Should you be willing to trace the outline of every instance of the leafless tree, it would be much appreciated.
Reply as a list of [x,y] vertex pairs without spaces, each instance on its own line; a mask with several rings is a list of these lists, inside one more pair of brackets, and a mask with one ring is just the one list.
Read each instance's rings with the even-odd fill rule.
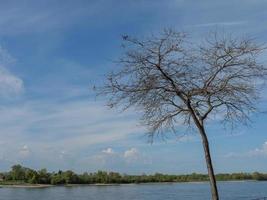
[[212,197],[213,200],[218,200],[219,198],[210,152],[208,140],[205,127],[208,122],[212,122],[211,118],[218,115],[225,122],[229,122],[233,124],[236,122],[246,122],[249,118],[251,113],[256,111],[256,103],[259,98],[259,84],[266,78],[267,70],[264,65],[260,63],[258,57],[264,49],[263,45],[258,45],[254,40],[243,38],[236,38],[215,33],[209,38],[200,44],[194,44],[188,41],[186,34],[172,30],[165,30],[158,35],[143,39],[138,39],[127,36],[123,36],[125,50],[120,60],[118,61],[119,69],[112,72],[107,76],[107,82],[104,86],[99,88],[99,93],[109,96],[109,106],[124,106],[125,109],[132,107],[139,109],[143,112],[142,122],[149,127],[149,132],[152,136],[156,133],[163,133],[168,129],[176,130],[177,123],[185,125],[187,127],[194,127],[199,133],[201,137],[205,154],[206,163],[210,181]]

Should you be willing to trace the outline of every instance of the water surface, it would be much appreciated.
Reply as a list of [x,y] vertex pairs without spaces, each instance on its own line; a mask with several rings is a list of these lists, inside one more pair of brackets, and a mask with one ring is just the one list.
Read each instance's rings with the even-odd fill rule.
[[[209,183],[174,183],[172,184],[150,184],[107,186],[89,186],[61,187],[35,188],[0,188],[0,200],[209,200],[210,196]],[[222,200],[250,200],[262,197],[267,197],[267,182],[220,182],[218,186]]]

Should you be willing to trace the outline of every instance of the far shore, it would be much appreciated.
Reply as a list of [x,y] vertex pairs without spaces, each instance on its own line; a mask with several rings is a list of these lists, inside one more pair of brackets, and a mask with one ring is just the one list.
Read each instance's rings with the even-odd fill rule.
[[0,188],[41,188],[52,187],[55,185],[45,184],[0,184]]
[[[191,183],[197,184],[208,183],[208,181],[193,181],[191,182],[157,182],[139,183],[113,183],[105,184],[101,183],[97,184],[66,184],[60,185],[42,184],[4,184],[0,184],[0,188],[44,188],[61,186],[62,187],[77,187],[86,186],[84,187],[91,186],[110,186],[131,185],[148,185],[167,184],[173,184],[186,183],[190,184]],[[228,181],[217,181],[220,182],[259,182],[256,180],[230,180]]]

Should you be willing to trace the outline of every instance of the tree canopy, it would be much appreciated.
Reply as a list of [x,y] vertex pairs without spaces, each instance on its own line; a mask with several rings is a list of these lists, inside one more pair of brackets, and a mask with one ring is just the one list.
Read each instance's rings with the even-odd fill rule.
[[[121,174],[117,172],[112,172],[100,171],[93,173],[85,172],[81,174],[78,174],[70,170],[64,171],[59,170],[58,172],[48,172],[46,169],[36,170],[21,166],[22,165],[14,165],[9,172],[4,172],[0,173],[1,180],[0,184],[50,184],[54,185],[71,184],[125,184],[132,183],[167,182],[179,182],[202,181],[208,181],[209,179],[208,174],[202,174],[196,173],[180,175],[173,175],[158,173],[148,175],[144,174],[140,175],[133,175]],[[247,173],[217,174],[217,179],[222,181],[233,180],[267,180],[267,174],[256,172],[252,173]]]

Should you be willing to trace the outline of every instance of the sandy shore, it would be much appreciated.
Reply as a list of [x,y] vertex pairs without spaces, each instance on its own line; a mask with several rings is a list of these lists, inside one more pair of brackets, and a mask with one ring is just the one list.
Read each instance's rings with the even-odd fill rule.
[[18,183],[18,185],[14,184],[15,185],[0,185],[0,188],[40,188],[53,187],[53,185],[43,184],[26,184],[22,185],[24,184],[19,185]]
[[[1,185],[0,183],[0,188],[43,188],[61,186],[66,187],[70,187],[93,186],[110,186],[131,185],[149,185],[168,184],[177,184],[181,183],[184,184],[188,184],[192,183],[195,184],[199,184],[208,183],[208,181],[201,181],[197,182],[160,182],[142,183],[120,183],[102,184],[70,184],[60,185],[42,184],[9,184],[11,185],[5,184]],[[230,181],[217,181],[220,182],[258,182],[254,180],[232,180]]]

